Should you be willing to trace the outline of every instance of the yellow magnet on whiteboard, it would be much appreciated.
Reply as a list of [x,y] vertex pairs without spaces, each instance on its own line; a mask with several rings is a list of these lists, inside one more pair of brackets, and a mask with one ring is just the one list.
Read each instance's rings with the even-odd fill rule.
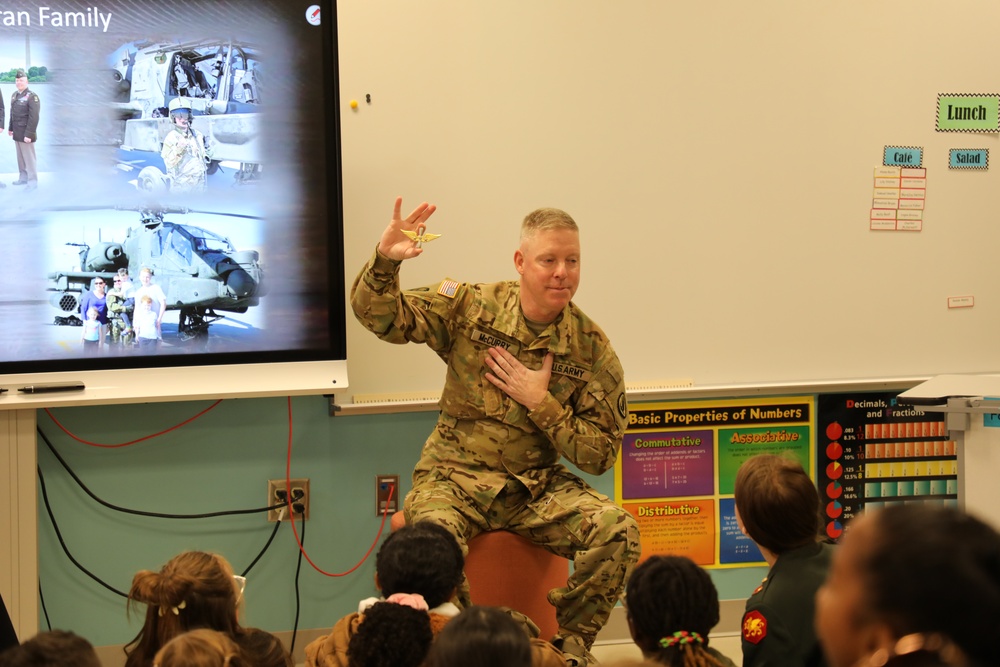
[[354,99],[353,98],[350,102],[350,106],[351,108],[356,110],[358,107],[358,101]]

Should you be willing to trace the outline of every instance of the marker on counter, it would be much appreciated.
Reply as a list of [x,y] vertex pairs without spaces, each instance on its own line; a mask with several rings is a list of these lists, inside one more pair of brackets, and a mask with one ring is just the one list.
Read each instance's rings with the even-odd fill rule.
[[36,383],[17,388],[18,392],[30,394],[56,392],[76,391],[85,389],[84,383],[79,381],[73,381],[69,382]]

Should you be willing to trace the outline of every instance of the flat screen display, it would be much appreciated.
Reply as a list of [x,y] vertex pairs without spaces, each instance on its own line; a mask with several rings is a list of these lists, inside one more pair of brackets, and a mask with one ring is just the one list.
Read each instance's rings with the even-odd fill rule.
[[[342,362],[346,360],[336,27],[334,3],[288,0],[119,0],[4,5],[0,10],[0,98],[4,103],[4,131],[0,140],[0,258],[5,279],[0,290],[0,382],[10,374],[84,373],[158,368]],[[346,387],[345,376],[327,383],[328,388]]]

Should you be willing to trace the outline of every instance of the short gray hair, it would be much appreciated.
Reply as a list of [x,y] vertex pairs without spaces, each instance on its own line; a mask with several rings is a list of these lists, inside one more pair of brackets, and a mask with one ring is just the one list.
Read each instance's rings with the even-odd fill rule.
[[520,236],[522,240],[540,231],[564,229],[579,232],[578,225],[570,215],[561,209],[551,208],[539,208],[526,215],[522,223]]

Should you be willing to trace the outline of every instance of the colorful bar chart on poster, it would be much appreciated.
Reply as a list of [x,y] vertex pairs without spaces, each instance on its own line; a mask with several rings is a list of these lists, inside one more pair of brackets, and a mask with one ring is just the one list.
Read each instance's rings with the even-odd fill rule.
[[825,532],[832,540],[840,537],[846,524],[865,509],[876,509],[893,503],[912,502],[958,506],[958,486],[956,444],[948,436],[941,413],[926,412],[916,407],[896,405],[894,393],[822,394],[818,399],[818,477],[821,500],[824,505]]
[[776,397],[768,398],[637,404],[630,408],[630,421],[615,470],[616,500],[637,519],[642,537],[642,559],[654,554],[680,554],[705,567],[731,567],[763,564],[763,557],[754,543],[741,533],[736,520],[733,498],[736,471],[745,460],[761,452],[795,456],[812,475],[814,460],[814,399],[810,397]]

